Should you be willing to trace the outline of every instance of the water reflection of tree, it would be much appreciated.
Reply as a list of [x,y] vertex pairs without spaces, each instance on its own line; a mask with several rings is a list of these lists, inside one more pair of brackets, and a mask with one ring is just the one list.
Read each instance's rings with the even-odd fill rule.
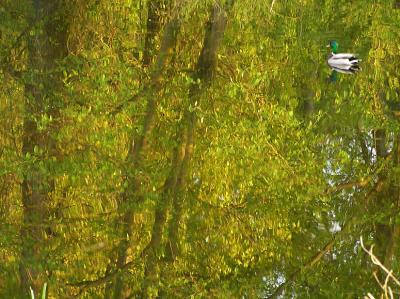
[[[361,230],[377,247],[376,254],[389,265],[397,266],[393,258],[397,253],[398,145],[397,112],[396,67],[397,58],[390,25],[381,27],[379,23],[391,24],[393,15],[382,10],[392,5],[370,4],[347,11],[340,5],[337,13],[332,2],[304,1],[302,6],[286,1],[275,1],[265,10],[265,1],[237,1],[234,10],[223,15],[214,1],[161,1],[120,1],[114,5],[104,1],[74,2],[79,22],[66,22],[60,7],[54,8],[52,18],[44,18],[30,37],[24,34],[28,47],[22,50],[27,56],[19,62],[33,77],[17,78],[25,90],[24,111],[12,112],[23,116],[25,123],[14,151],[22,151],[24,170],[21,184],[24,219],[14,221],[21,226],[21,255],[15,253],[18,263],[6,260],[7,269],[20,266],[24,294],[30,285],[37,292],[50,273],[56,288],[50,287],[50,294],[115,297],[142,296],[176,297],[193,295],[217,297],[255,296],[283,292],[315,297],[333,289],[330,282],[339,277],[336,291],[346,294],[370,283],[365,273],[368,261],[352,251]],[[341,77],[338,84],[326,84],[327,69],[322,50],[327,38],[318,33],[337,24],[347,33],[364,55],[365,70],[352,78]],[[57,31],[67,26],[69,56],[62,62],[68,64],[61,79],[56,61],[65,58],[65,30]],[[73,139],[52,133],[61,128],[73,131]],[[48,247],[54,241],[69,243],[50,253]],[[11,202],[20,200],[16,194],[2,191],[2,196]],[[68,122],[82,117],[82,110],[88,115],[81,124]],[[126,17],[121,32],[115,23]],[[347,281],[349,271],[357,272],[357,277]],[[60,197],[54,196],[64,183],[65,189]],[[56,271],[48,272],[47,261]],[[53,165],[63,174],[57,177]],[[45,5],[43,15],[52,10]],[[40,163],[45,160],[45,173]],[[57,158],[67,151],[69,156]]]

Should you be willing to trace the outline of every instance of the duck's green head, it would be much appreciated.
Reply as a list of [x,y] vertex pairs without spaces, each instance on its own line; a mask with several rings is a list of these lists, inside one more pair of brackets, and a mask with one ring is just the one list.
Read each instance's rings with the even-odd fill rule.
[[332,53],[337,54],[338,49],[338,45],[337,41],[333,40],[332,40],[328,43],[330,44],[326,46],[331,48]]

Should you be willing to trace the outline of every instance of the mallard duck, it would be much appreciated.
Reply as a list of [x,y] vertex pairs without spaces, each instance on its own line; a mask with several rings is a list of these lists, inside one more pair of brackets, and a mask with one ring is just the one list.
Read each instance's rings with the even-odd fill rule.
[[338,49],[338,45],[337,41],[333,40],[326,46],[331,48],[331,53],[328,58],[327,62],[330,67],[338,72],[345,73],[354,73],[358,71],[360,69],[359,64],[360,58],[359,60],[355,54],[347,53],[337,53]]

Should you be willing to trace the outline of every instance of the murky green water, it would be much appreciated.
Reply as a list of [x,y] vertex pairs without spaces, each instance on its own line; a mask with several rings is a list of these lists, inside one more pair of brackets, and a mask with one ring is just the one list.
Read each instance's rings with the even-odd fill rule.
[[[362,298],[369,293],[376,298],[400,289],[394,278],[387,278],[382,266],[373,265],[371,257],[361,248],[360,237],[372,255],[399,278],[400,134],[399,32],[400,14],[397,1],[260,1],[145,1],[28,1],[0,2],[0,298]],[[327,64],[331,49],[325,46],[332,40],[338,42],[337,54],[353,53]],[[373,272],[382,284],[381,288],[376,281]]]

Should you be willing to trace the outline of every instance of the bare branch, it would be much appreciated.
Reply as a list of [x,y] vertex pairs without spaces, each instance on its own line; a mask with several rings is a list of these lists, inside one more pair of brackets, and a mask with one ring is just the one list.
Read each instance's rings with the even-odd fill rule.
[[370,257],[372,262],[385,272],[399,287],[400,285],[400,281],[393,275],[391,270],[389,271],[379,260],[374,254],[373,251],[373,246],[368,250],[365,246],[363,242],[363,238],[361,236],[360,239],[360,243],[362,248]]
[[273,0],[270,7],[270,11],[272,14],[273,10],[273,7],[276,1],[277,0]]
[[[394,297],[393,292],[389,284],[391,278],[399,287],[400,285],[400,281],[393,275],[392,270],[389,271],[379,260],[374,254],[373,251],[373,244],[368,250],[365,246],[362,237],[360,237],[360,243],[362,248],[370,257],[374,265],[376,265],[382,270],[386,273],[386,277],[384,283],[382,284],[379,279],[376,271],[373,272],[373,275],[378,284],[382,290],[384,294],[385,295],[381,294],[381,298],[383,298],[383,296],[387,299],[393,299]],[[366,295],[364,298],[374,298],[369,292],[367,297]]]

